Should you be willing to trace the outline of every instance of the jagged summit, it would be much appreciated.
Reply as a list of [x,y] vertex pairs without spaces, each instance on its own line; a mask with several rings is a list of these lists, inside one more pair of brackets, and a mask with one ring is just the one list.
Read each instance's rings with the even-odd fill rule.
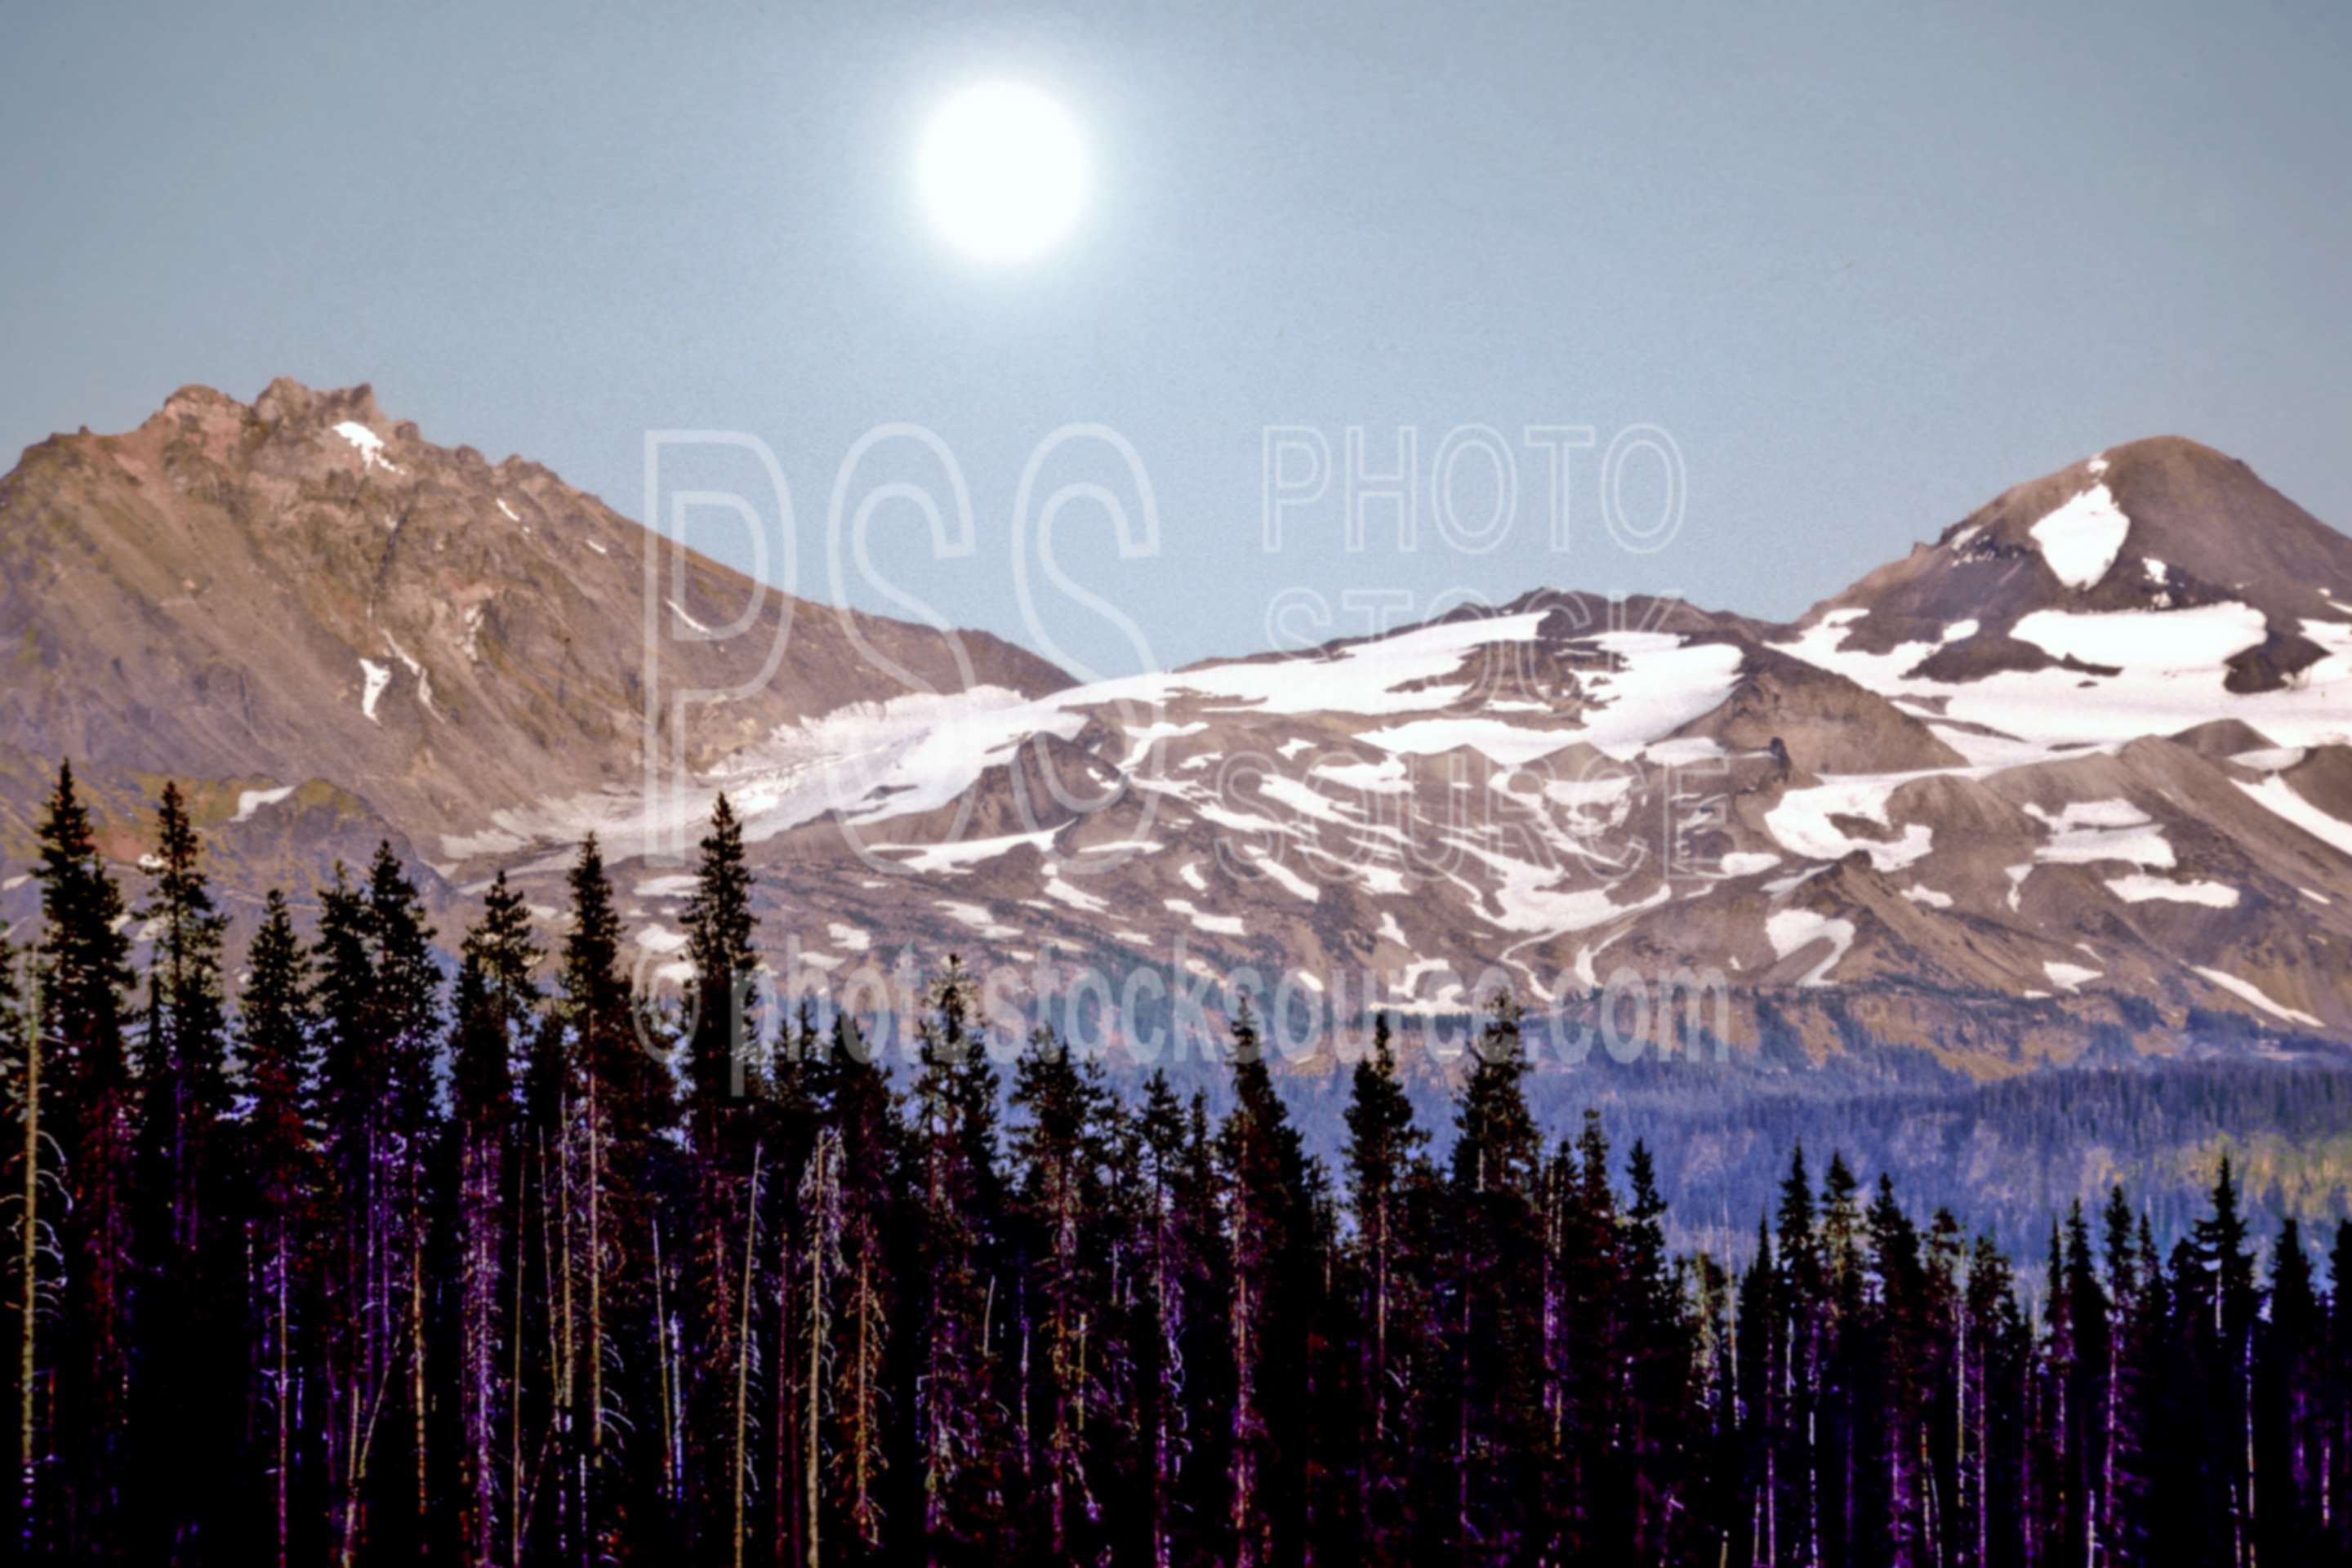
[[[207,386],[184,386],[130,432],[53,437],[0,483],[0,622],[16,653],[13,678],[0,688],[0,748],[139,773],[341,782],[413,829],[466,823],[558,794],[645,782],[646,535],[638,525],[535,465],[427,443],[411,422],[388,418],[366,384],[321,392],[281,377],[248,405]],[[793,613],[789,600],[713,562],[689,555],[662,595],[677,626],[724,624],[757,598],[756,634],[721,643],[680,637],[661,650],[678,689],[744,693],[688,713],[681,753],[695,766],[810,716],[899,692],[894,667],[950,689],[961,680],[956,652],[936,630],[874,617]],[[1025,694],[1067,684],[1061,671],[999,639],[970,633],[963,643],[976,679]],[[758,685],[776,626],[790,614],[789,655]]]

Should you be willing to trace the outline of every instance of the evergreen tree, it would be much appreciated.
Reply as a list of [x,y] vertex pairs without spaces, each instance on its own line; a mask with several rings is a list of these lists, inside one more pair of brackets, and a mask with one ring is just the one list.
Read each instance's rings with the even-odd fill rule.
[[508,1208],[518,1195],[509,1185],[515,1122],[514,1059],[518,1045],[533,1033],[540,995],[531,973],[539,959],[523,899],[500,872],[485,895],[484,913],[465,937],[455,990],[451,1084],[456,1163],[455,1200],[460,1327],[460,1537],[471,1562],[496,1562],[503,1545],[511,1559],[512,1425],[518,1418],[505,1347],[522,1332],[508,1283],[518,1253]]
[[195,1552],[214,1501],[194,1473],[171,1459],[184,1443],[233,1445],[237,1439],[235,1367],[216,1352],[236,1331],[236,1260],[222,1189],[226,1173],[217,1156],[218,1126],[227,1108],[226,1008],[220,967],[225,918],[216,911],[200,863],[201,847],[176,784],[167,783],[160,803],[152,896],[142,914],[151,933],[137,1152],[140,1196],[135,1224],[141,1268],[137,1334],[142,1408],[133,1413],[147,1440],[137,1464],[151,1482],[152,1505],[139,1511],[148,1553],[173,1559]]
[[1398,1070],[1387,1014],[1377,1016],[1371,1049],[1353,1068],[1345,1161],[1350,1208],[1356,1219],[1354,1333],[1359,1346],[1354,1454],[1359,1472],[1359,1549],[1368,1563],[1402,1562],[1409,1550],[1412,1526],[1408,1492],[1429,1368],[1426,1333],[1427,1279],[1433,1247],[1418,1224],[1413,1195],[1428,1133],[1418,1126]]
[[1543,1295],[1541,1237],[1535,1202],[1540,1140],[1521,1088],[1527,1069],[1517,1005],[1507,994],[1494,999],[1457,1110],[1448,1206],[1452,1227],[1444,1315],[1452,1382],[1445,1430],[1455,1479],[1454,1547],[1465,1561],[1511,1562],[1526,1554],[1542,1529],[1545,1437],[1535,1402],[1539,1351],[1529,1310]]
[[313,1447],[300,1440],[302,1414],[315,1401],[320,1362],[318,1279],[320,1208],[325,1174],[313,1133],[312,1088],[317,1070],[310,964],[282,892],[272,889],[249,952],[241,1000],[240,1047],[249,1105],[243,1126],[244,1215],[248,1276],[246,1337],[253,1379],[247,1443],[250,1471],[263,1481],[253,1510],[259,1521],[247,1536],[279,1568],[319,1548],[310,1526],[324,1504]]
[[36,1504],[27,1530],[71,1555],[103,1558],[118,1551],[133,1479],[127,1472],[131,1366],[135,1089],[126,1048],[131,981],[123,900],[101,856],[69,766],[62,766],[39,831],[36,877],[41,885],[43,931],[36,954],[44,1076],[54,1079],[62,1144],[64,1288],[58,1327],[52,1438],[63,1481],[55,1515]]

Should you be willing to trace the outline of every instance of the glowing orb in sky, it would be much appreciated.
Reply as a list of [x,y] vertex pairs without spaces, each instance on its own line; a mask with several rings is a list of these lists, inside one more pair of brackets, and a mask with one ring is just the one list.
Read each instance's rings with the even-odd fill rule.
[[1013,83],[991,83],[965,89],[940,107],[925,133],[919,162],[919,187],[927,211],[946,238],[976,259],[1010,263],[1034,258],[1066,237],[1076,220],[1085,189],[1085,156],[1077,127],[1057,102],[1034,89]]

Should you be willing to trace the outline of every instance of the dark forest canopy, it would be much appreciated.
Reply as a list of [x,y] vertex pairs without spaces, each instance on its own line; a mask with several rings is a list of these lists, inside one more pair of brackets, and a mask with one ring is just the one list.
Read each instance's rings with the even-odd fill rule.
[[[559,931],[541,931],[501,879],[445,975],[415,892],[390,851],[329,888],[308,931],[274,895],[233,996],[197,837],[166,790],[148,902],[132,911],[110,879],[67,773],[40,834],[41,929],[29,952],[0,954],[9,1131],[13,1554],[25,1562],[223,1563],[1432,1563],[1982,1565],[2342,1561],[2352,1540],[2352,1226],[2254,1226],[2228,1158],[2174,1238],[2126,1189],[2042,1213],[2030,1258],[1823,1147],[1776,1146],[1774,1189],[1730,1245],[1678,1248],[1640,1094],[1579,1117],[1538,1089],[1507,997],[1443,1106],[1405,1077],[1388,1037],[1325,1091],[1336,1134],[1310,1139],[1240,1013],[1216,1100],[1153,1074],[1129,1092],[1045,1035],[1001,1067],[982,1047],[971,978],[953,964],[929,985],[910,1069],[884,1071],[847,1018],[754,1018],[758,943],[738,828],[722,804],[703,842],[687,931],[694,1020],[651,1055],[597,846],[581,847]],[[1769,1142],[1789,1125],[1768,1102],[1745,1130]]]

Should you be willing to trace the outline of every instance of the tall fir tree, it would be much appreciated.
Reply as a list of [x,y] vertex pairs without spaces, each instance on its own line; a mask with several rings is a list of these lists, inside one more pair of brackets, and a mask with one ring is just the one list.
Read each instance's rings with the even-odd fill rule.
[[37,953],[44,1071],[55,1079],[66,1202],[62,1221],[65,1286],[58,1324],[58,1384],[52,1439],[62,1476],[55,1514],[33,1520],[30,1531],[69,1554],[100,1558],[119,1552],[134,1479],[128,1472],[132,1359],[135,1087],[127,1048],[132,982],[123,899],[98,847],[92,824],[68,766],[62,766],[39,831],[36,877],[41,885],[43,930]]
[[160,802],[151,895],[141,913],[150,935],[136,1155],[140,1194],[135,1220],[140,1268],[136,1331],[142,1406],[133,1415],[144,1437],[136,1464],[151,1479],[152,1501],[138,1513],[147,1552],[175,1560],[199,1552],[201,1537],[222,1531],[219,1500],[172,1456],[183,1443],[233,1446],[242,1426],[235,1418],[236,1369],[216,1349],[235,1337],[238,1302],[236,1234],[227,1223],[225,1166],[217,1145],[227,1104],[227,1022],[221,964],[225,917],[216,910],[201,863],[202,847],[176,784],[167,782]]

